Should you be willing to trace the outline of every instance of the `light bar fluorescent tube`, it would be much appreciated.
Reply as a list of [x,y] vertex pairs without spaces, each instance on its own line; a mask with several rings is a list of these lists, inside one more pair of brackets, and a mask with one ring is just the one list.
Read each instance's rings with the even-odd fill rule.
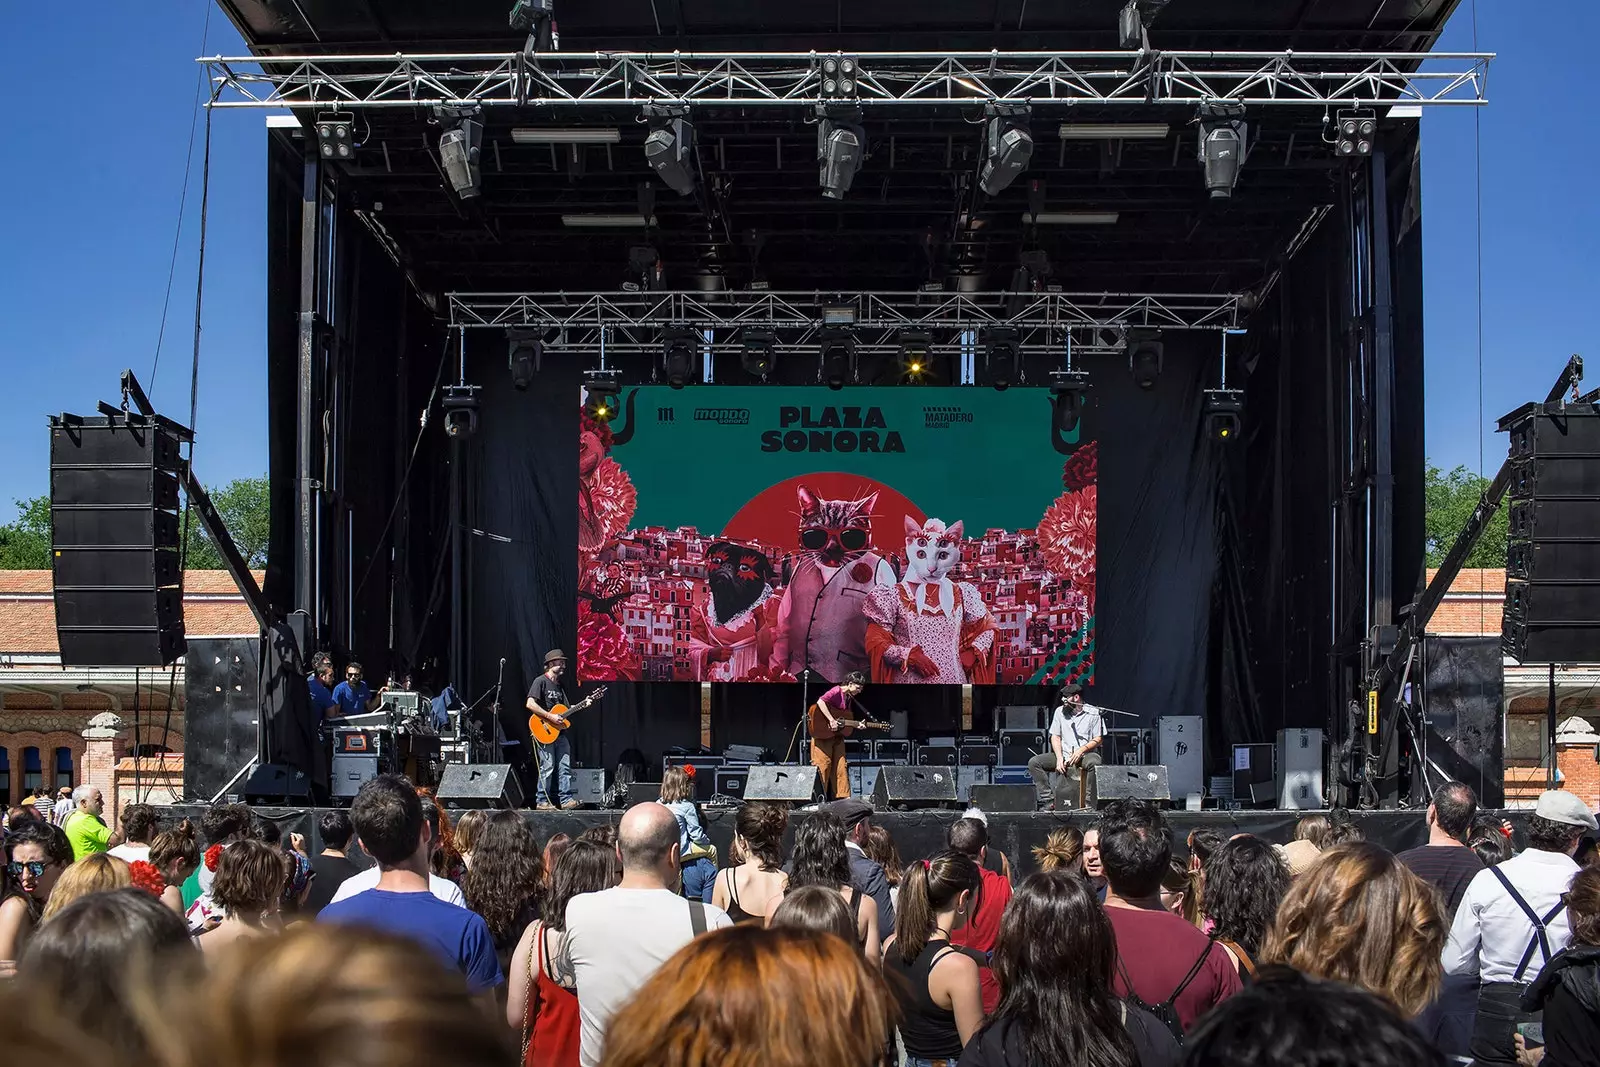
[[[636,214],[563,214],[561,218],[564,226],[582,228],[644,228],[648,222],[642,215]],[[652,216],[647,225],[655,225],[656,220]]]
[[620,142],[620,130],[612,128],[514,128],[511,132],[513,142],[519,144],[614,144]]
[[[1048,211],[1039,213],[1036,220],[1040,225],[1115,225],[1119,218],[1119,212],[1073,211]],[[1027,223],[1035,221],[1031,215],[1024,213],[1021,217],[1023,222]]]
[[1062,140],[1150,139],[1161,139],[1168,135],[1170,125],[1163,123],[1099,124],[1088,123],[1067,123],[1060,126],[1059,135]]

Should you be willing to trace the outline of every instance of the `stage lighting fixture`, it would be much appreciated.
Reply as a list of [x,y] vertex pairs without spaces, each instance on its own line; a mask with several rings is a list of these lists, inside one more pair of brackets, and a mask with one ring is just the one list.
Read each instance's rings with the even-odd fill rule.
[[818,66],[820,77],[820,96],[830,100],[852,100],[858,97],[859,60],[854,55],[830,55],[821,57]]
[[673,328],[663,332],[663,356],[665,376],[669,385],[675,389],[682,388],[694,379],[698,343],[699,339],[693,330],[685,328]]
[[994,389],[1003,391],[1020,379],[1022,367],[1022,355],[1019,330],[1011,327],[992,327],[983,331],[982,340],[986,351],[987,381]]
[[525,330],[513,328],[507,330],[508,352],[508,362],[514,388],[523,392],[529,387],[542,364],[542,334],[538,331]]
[[1027,107],[990,107],[992,114],[988,121],[985,139],[985,160],[979,178],[979,186],[987,196],[995,196],[1009,186],[1026,168],[1033,152],[1034,142],[1028,123],[1030,111]]
[[453,438],[469,437],[476,432],[478,425],[479,400],[480,386],[461,383],[444,387],[441,403],[444,417],[444,429],[447,436]]
[[854,378],[855,366],[855,337],[846,329],[829,329],[823,331],[820,343],[820,373],[822,381],[831,389],[838,390]]
[[1064,123],[1059,126],[1059,137],[1063,140],[1116,140],[1139,139],[1163,139],[1168,135],[1170,126],[1166,123]]
[[510,9],[508,22],[512,29],[530,34],[525,47],[528,51],[552,51],[557,45],[554,15],[554,0],[515,0]]
[[857,318],[857,308],[854,304],[842,303],[840,304],[826,304],[822,306],[822,324],[826,327],[853,326]]
[[1234,389],[1207,389],[1205,393],[1203,410],[1208,437],[1219,442],[1230,442],[1238,437],[1242,423],[1241,417],[1244,404],[1243,391]]
[[907,329],[899,331],[899,363],[902,377],[914,381],[919,380],[930,371],[931,357],[930,351],[932,338],[930,331],[918,329]]
[[1243,119],[1244,112],[1242,106],[1209,103],[1201,105],[1198,148],[1197,154],[1203,168],[1205,184],[1211,199],[1225,199],[1230,197],[1236,184],[1246,148],[1247,124]]
[[818,118],[817,157],[819,164],[819,181],[824,197],[841,200],[849,190],[863,161],[866,141],[865,132],[860,126],[848,120],[824,116]]
[[348,160],[353,158],[354,149],[353,134],[354,115],[346,113],[323,113],[316,117],[315,128],[320,154],[324,159],[335,159]]
[[614,127],[604,128],[519,127],[511,129],[511,140],[517,144],[598,145],[618,144],[621,139],[620,130]]
[[1159,339],[1148,335],[1140,336],[1138,331],[1130,330],[1127,339],[1130,371],[1137,385],[1142,389],[1149,390],[1154,388],[1163,369],[1164,347]]
[[439,140],[439,155],[447,178],[457,196],[462,199],[475,198],[481,194],[481,174],[480,167],[482,124],[480,114],[476,108],[439,107],[435,112],[437,119],[446,127]]
[[585,410],[589,416],[599,422],[608,422],[618,414],[620,388],[618,382],[618,372],[614,370],[592,370],[584,374],[584,385],[586,393]]
[[666,185],[680,195],[688,195],[693,192],[696,184],[692,154],[693,138],[693,127],[681,112],[675,115],[665,114],[652,118],[652,129],[645,141],[644,150],[647,161]]
[[1063,435],[1071,432],[1078,426],[1086,400],[1089,378],[1085,371],[1057,371],[1051,372],[1051,396],[1053,427],[1057,434]]
[[764,379],[770,376],[775,365],[775,349],[777,338],[773,331],[760,329],[744,329],[739,335],[743,351],[741,358],[742,366],[745,372],[753,377]]
[[1335,119],[1336,133],[1335,150],[1337,155],[1343,157],[1359,156],[1364,157],[1371,155],[1374,147],[1376,131],[1376,117],[1373,111],[1360,109],[1338,111]]

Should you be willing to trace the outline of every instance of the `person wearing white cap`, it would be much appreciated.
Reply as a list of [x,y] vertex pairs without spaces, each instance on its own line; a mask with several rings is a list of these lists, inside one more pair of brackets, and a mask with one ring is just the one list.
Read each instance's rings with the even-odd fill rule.
[[1596,817],[1578,797],[1561,789],[1542,792],[1525,831],[1529,847],[1519,855],[1474,876],[1457,911],[1443,955],[1444,970],[1451,975],[1479,974],[1481,983],[1471,1049],[1475,1065],[1514,1065],[1516,1025],[1531,1018],[1521,1007],[1522,995],[1553,955],[1566,948],[1571,937],[1564,896],[1579,868],[1571,857],[1585,831],[1597,829]]

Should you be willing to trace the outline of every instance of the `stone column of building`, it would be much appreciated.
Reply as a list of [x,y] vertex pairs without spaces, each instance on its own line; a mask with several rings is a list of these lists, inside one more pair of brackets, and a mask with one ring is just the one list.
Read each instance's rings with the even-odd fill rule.
[[1556,741],[1556,759],[1562,787],[1578,796],[1593,810],[1600,806],[1600,764],[1597,760],[1597,747],[1600,743],[1600,736],[1586,719],[1574,715],[1559,724]]
[[85,743],[81,783],[98,787],[108,807],[103,816],[109,826],[115,827],[117,812],[113,810],[116,803],[115,774],[117,762],[129,752],[123,721],[115,712],[102,712],[92,717],[87,728],[82,733]]

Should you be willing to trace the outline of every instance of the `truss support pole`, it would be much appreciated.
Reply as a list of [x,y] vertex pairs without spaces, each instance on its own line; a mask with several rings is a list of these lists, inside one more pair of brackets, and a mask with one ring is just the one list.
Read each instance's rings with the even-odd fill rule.
[[315,417],[315,365],[318,340],[317,330],[320,192],[320,168],[315,139],[307,137],[302,182],[300,241],[300,285],[298,323],[296,484],[294,607],[307,615],[309,626],[307,653],[316,646],[320,606],[315,602],[317,565],[315,557],[316,491],[313,476],[317,421]]
[[1375,151],[1369,161],[1368,201],[1372,294],[1370,316],[1374,372],[1372,446],[1373,503],[1372,524],[1372,621],[1375,626],[1390,626],[1394,620],[1393,498],[1394,494],[1393,435],[1395,362],[1394,357],[1391,242],[1387,198],[1387,163],[1384,151]]

